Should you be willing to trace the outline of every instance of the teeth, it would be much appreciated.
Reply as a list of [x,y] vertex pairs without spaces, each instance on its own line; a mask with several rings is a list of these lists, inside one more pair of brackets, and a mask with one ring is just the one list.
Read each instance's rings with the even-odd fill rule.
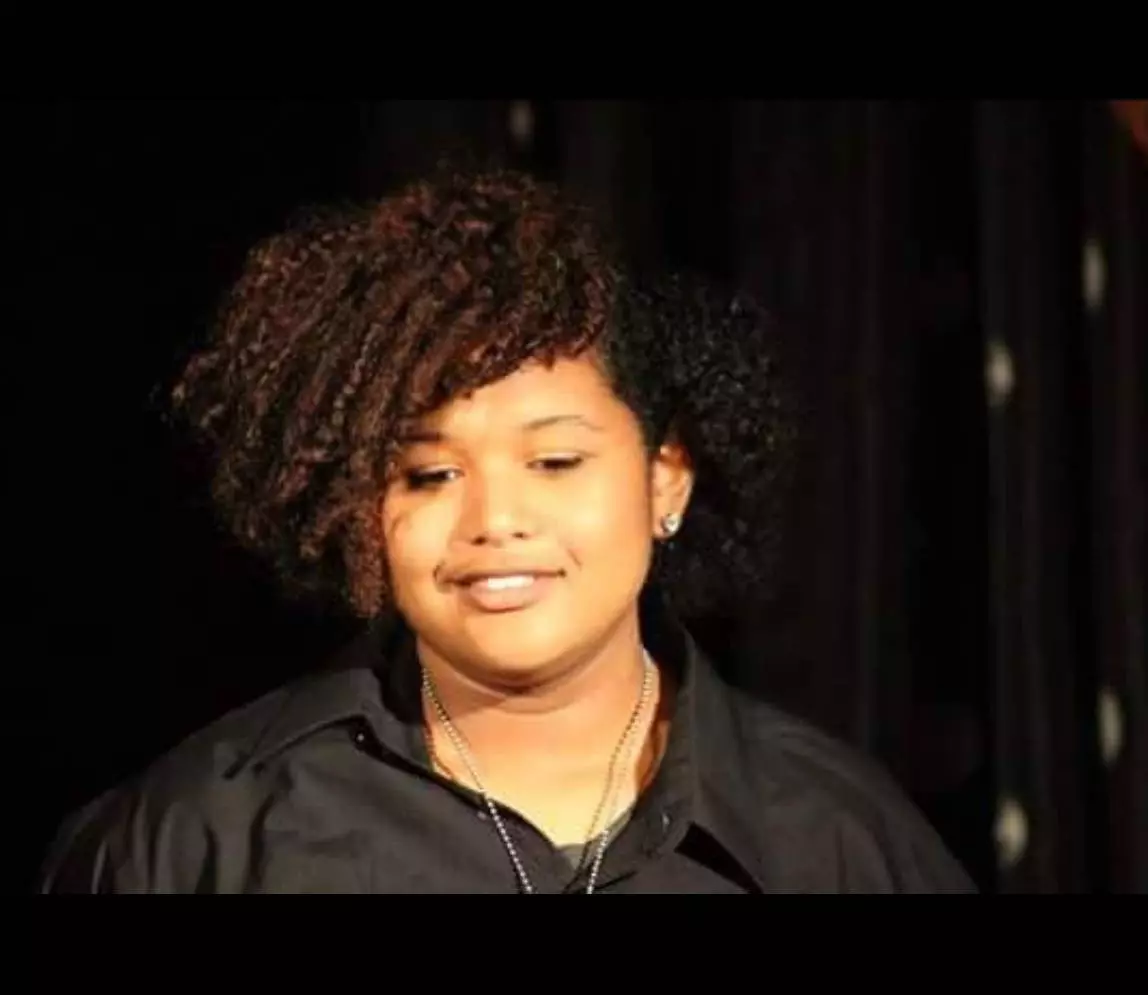
[[475,582],[475,586],[484,588],[493,591],[522,588],[532,585],[534,581],[534,577],[530,575],[515,575],[486,578]]

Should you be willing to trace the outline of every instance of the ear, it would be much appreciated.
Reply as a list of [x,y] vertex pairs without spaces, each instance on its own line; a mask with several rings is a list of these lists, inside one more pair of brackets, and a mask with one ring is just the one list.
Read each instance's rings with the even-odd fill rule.
[[[683,445],[675,439],[671,438],[661,445],[653,458],[651,468],[651,529],[654,536],[660,539],[669,539],[681,527],[693,489],[695,472],[688,453]],[[667,516],[677,516],[676,520]]]

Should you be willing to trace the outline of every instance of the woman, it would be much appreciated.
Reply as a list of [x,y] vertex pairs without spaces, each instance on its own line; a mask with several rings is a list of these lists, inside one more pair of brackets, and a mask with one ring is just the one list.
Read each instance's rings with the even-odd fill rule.
[[230,528],[296,591],[334,595],[366,621],[364,635],[332,666],[223,718],[75,816],[61,831],[45,870],[43,890],[96,892],[717,893],[970,890],[969,882],[922,819],[876,769],[810,728],[725,686],[680,623],[757,585],[774,543],[774,508],[790,436],[768,323],[745,301],[724,302],[679,283],[642,293],[584,215],[549,187],[517,174],[497,172],[420,181],[379,203],[304,220],[253,251],[208,348],[191,361],[175,393],[176,406],[215,448],[214,500]]

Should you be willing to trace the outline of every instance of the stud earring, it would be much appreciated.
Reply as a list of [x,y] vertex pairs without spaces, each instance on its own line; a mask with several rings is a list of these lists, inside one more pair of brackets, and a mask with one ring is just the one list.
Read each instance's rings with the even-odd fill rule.
[[661,524],[663,533],[666,538],[672,537],[679,529],[682,521],[681,517],[678,513],[671,512],[662,517]]

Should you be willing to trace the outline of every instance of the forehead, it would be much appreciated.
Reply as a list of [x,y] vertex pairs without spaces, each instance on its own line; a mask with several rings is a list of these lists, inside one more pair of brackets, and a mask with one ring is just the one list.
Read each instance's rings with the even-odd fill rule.
[[549,366],[532,362],[503,379],[483,387],[467,397],[456,399],[420,421],[419,425],[452,435],[463,435],[516,427],[537,419],[561,415],[582,415],[600,422],[627,417],[628,410],[617,397],[597,363],[589,356],[560,360]]

